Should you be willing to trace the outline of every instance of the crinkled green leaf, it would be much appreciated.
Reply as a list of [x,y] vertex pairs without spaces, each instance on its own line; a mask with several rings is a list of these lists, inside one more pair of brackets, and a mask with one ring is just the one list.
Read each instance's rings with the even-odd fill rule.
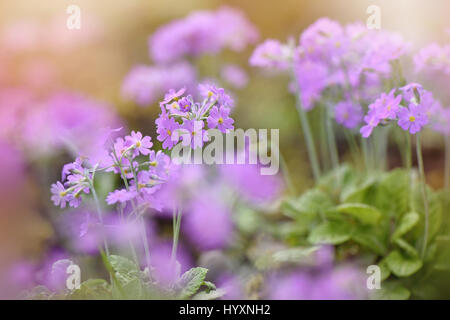
[[308,237],[308,241],[313,244],[340,244],[350,239],[351,235],[351,230],[349,226],[345,223],[341,222],[327,221],[318,226],[312,230]]
[[189,270],[183,274],[177,284],[178,289],[177,298],[182,299],[186,299],[190,297],[196,293],[204,282],[208,269],[200,267],[196,267]]
[[366,224],[373,224],[371,225],[377,224],[382,214],[374,207],[365,204],[359,203],[345,203],[336,207],[336,211],[350,215],[358,219],[361,223]]
[[401,217],[397,227],[392,236],[392,240],[394,241],[398,238],[399,238],[405,234],[409,231],[416,225],[420,218],[418,213],[414,212],[409,212]]
[[399,284],[394,282],[395,283],[382,283],[381,285],[381,289],[375,290],[372,291],[371,299],[376,300],[405,300],[409,299],[410,295],[410,294],[409,290]]
[[383,255],[387,252],[387,247],[384,241],[380,231],[375,228],[377,227],[367,226],[360,226],[353,231],[352,236],[352,240],[379,255]]
[[417,251],[413,246],[403,239],[402,238],[398,238],[394,241],[396,245],[397,245],[408,255],[412,257],[418,257],[419,255]]
[[414,257],[410,257],[403,255],[399,250],[393,250],[386,258],[386,262],[389,268],[393,274],[399,277],[407,277],[417,272],[422,266],[422,261],[418,258]]

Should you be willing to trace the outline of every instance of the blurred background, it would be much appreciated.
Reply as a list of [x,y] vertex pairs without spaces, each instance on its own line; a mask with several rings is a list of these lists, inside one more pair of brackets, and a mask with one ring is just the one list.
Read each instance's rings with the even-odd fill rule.
[[[47,103],[57,104],[68,97],[53,97],[54,92],[68,92],[72,95],[90,99],[99,111],[99,116],[89,118],[89,123],[83,125],[83,131],[98,127],[101,121],[108,125],[125,124],[130,130],[138,129],[155,139],[155,119],[160,110],[155,102],[143,107],[122,96],[122,85],[125,77],[133,66],[139,64],[152,65],[148,47],[148,38],[158,27],[175,19],[181,18],[196,10],[216,9],[224,5],[241,10],[260,32],[258,43],[270,37],[284,42],[291,36],[297,38],[303,29],[324,15],[343,23],[367,20],[367,7],[374,4],[381,7],[381,28],[400,33],[417,48],[432,42],[450,43],[450,35],[444,31],[449,28],[448,15],[450,4],[447,0],[395,0],[281,0],[277,1],[241,0],[190,0],[186,1],[166,0],[139,1],[81,0],[16,0],[0,2],[0,142],[0,189],[0,270],[9,270],[11,264],[24,258],[39,259],[55,238],[58,232],[48,215],[46,204],[49,198],[49,185],[58,179],[61,167],[71,156],[68,151],[48,142],[50,138],[36,135],[49,126],[50,118],[59,117],[70,126],[74,110],[46,109],[45,114],[35,113]],[[262,77],[261,72],[248,66],[248,61],[254,46],[249,46],[241,52],[224,51],[218,56],[205,56],[194,62],[200,77],[219,77],[221,71],[218,61],[239,66],[249,75],[248,84],[243,88],[233,90],[237,106],[234,112],[235,126],[242,128],[279,128],[281,148],[297,189],[301,191],[311,186],[312,180],[293,98],[286,89],[289,83],[286,76]],[[426,137],[426,160],[429,183],[436,187],[442,187],[442,141],[431,134]],[[81,30],[67,30],[67,6],[75,4],[81,8]],[[444,104],[450,105],[448,90],[441,90]],[[23,264],[22,278],[27,278],[27,266]],[[448,87],[448,78],[440,84]],[[47,133],[53,136],[59,131]],[[77,109],[78,115],[84,112]]]

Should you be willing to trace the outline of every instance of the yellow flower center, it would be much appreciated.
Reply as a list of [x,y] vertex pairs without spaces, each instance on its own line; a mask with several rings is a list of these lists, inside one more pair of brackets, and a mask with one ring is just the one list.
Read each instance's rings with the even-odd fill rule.
[[223,119],[221,116],[218,120],[218,123],[221,124],[225,121]]
[[391,105],[388,105],[387,108],[388,111],[391,111]]
[[167,130],[167,134],[170,135],[172,134],[171,130]]
[[148,164],[151,166],[156,167],[157,165],[157,161],[153,161]]
[[137,141],[136,144],[137,149],[138,148],[141,147],[141,141]]
[[208,98],[211,98],[213,96],[213,92],[212,91],[208,91]]
[[410,122],[415,122],[416,118],[414,116],[410,116],[409,119]]

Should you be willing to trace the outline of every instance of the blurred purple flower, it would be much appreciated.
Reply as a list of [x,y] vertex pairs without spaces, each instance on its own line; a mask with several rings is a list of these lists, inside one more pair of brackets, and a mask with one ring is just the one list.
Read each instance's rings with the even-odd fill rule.
[[182,230],[193,244],[200,250],[210,250],[223,248],[230,243],[233,229],[233,225],[231,219],[231,212],[217,197],[215,193],[210,190],[207,192],[200,192],[201,197],[197,196],[191,203],[186,212],[183,218]]
[[169,66],[151,66],[139,65],[132,68],[125,78],[122,85],[122,94],[125,98],[133,100],[140,106],[147,106],[157,101],[162,97],[165,92],[172,88],[176,88],[185,86],[190,89],[193,88],[196,78],[196,72],[192,65],[187,62],[179,62]]
[[222,77],[227,83],[236,88],[241,89],[247,86],[248,80],[248,76],[246,72],[241,68],[235,65],[225,65],[221,70],[221,75]]
[[358,104],[356,104],[349,100],[340,102],[336,105],[334,110],[335,114],[336,122],[340,124],[349,129],[353,129],[357,127],[361,122],[363,118],[363,112],[362,107]]

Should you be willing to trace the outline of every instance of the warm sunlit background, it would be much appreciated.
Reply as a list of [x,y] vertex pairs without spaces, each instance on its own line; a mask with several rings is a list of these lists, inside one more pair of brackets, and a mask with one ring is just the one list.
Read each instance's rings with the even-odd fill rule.
[[[367,6],[374,4],[380,6],[382,28],[401,33],[417,47],[433,42],[449,42],[450,35],[444,31],[450,27],[448,17],[450,2],[445,0],[286,0],[272,1],[250,0],[221,1],[215,0],[134,0],[122,1],[100,0],[8,0],[0,2],[0,90],[24,89],[22,98],[26,99],[27,91],[37,96],[61,89],[85,94],[104,103],[125,119],[130,129],[139,129],[155,138],[154,121],[159,111],[156,104],[143,108],[121,96],[122,80],[134,64],[152,64],[148,51],[148,38],[160,25],[185,16],[194,10],[213,9],[225,5],[241,9],[259,30],[261,39],[273,38],[285,41],[290,36],[297,38],[303,29],[321,17],[326,16],[344,23],[367,20]],[[5,169],[0,168],[2,190],[0,194],[0,269],[21,258],[40,255],[55,232],[42,207],[42,196],[48,197],[48,187],[58,176],[63,160],[50,160],[51,167],[45,162],[52,157],[36,144],[35,148],[26,150],[25,155],[17,155],[17,161],[5,147],[0,147],[0,162]],[[247,88],[235,91],[237,103],[234,117],[237,128],[280,128],[281,151],[294,174],[294,183],[300,191],[311,185],[311,179],[298,119],[293,106],[293,99],[287,91],[288,79],[282,76],[262,77],[261,72],[248,66],[247,61],[254,47],[249,47],[243,53],[225,52],[220,55],[221,61],[239,65],[249,73],[250,79]],[[438,187],[442,186],[442,141],[429,134],[426,145],[427,173],[430,184]],[[81,8],[82,30],[67,30],[66,25],[66,7],[75,3]],[[201,74],[210,76],[219,74],[215,56],[207,56],[196,62]],[[30,164],[44,172],[35,176],[27,169]],[[12,170],[17,170],[24,178],[18,183]],[[33,112],[34,105],[28,107],[26,112]],[[49,178],[43,182],[41,176]]]

